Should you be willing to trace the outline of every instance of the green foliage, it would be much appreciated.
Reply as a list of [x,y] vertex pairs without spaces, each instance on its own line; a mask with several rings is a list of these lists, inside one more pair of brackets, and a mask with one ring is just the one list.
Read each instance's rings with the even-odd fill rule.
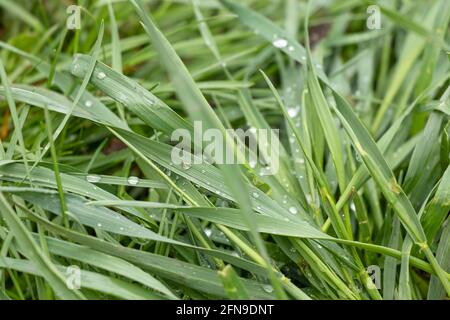
[[[67,9],[60,1],[0,1],[0,299],[447,299],[450,294],[449,238],[450,180],[449,128],[450,96],[449,32],[450,8],[449,0],[376,2],[381,24],[380,30],[370,30],[366,25],[368,3],[355,1],[244,0],[80,1],[81,29],[66,29]],[[229,128],[280,129],[279,146],[279,170],[272,175],[261,174],[265,167],[242,156],[249,148],[244,141],[227,139],[223,150],[231,150],[243,164],[174,164],[171,153],[175,144],[170,135],[179,128],[194,134],[194,121],[201,121],[205,129],[216,128],[226,138]],[[259,154],[268,155],[271,146],[257,140]],[[79,287],[69,286],[74,268],[79,271]],[[367,268],[380,267],[374,278]]]

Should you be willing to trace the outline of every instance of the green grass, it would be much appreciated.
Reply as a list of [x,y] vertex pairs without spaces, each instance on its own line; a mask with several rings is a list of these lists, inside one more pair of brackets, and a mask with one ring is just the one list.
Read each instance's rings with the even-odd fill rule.
[[[450,91],[449,34],[450,4],[447,0],[423,1],[328,1],[327,5],[299,0],[273,1],[249,0],[77,1],[82,8],[81,30],[66,29],[66,6],[59,1],[0,1],[0,299],[448,299],[450,295],[450,180],[449,101]],[[194,133],[194,121],[201,121],[205,129],[214,127],[225,136],[228,128],[280,129],[280,168],[274,175],[261,175],[262,164],[216,165],[205,162],[188,166],[173,164],[171,134],[179,128]],[[366,27],[368,5],[379,5],[382,29],[373,31]],[[225,147],[242,157],[247,145],[230,139]],[[79,290],[70,285],[73,267],[79,270]],[[260,153],[268,154],[270,146],[257,140]],[[381,271],[375,278],[369,270],[375,268]]]

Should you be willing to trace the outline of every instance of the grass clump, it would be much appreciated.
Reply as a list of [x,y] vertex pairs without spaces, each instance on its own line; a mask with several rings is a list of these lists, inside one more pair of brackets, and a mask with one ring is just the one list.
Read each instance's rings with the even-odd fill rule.
[[[194,0],[178,1],[83,1],[69,9],[58,1],[36,2],[0,0],[0,116],[0,298],[5,299],[346,299],[447,299],[450,294],[450,238],[449,99],[450,92],[449,35],[450,3],[446,0],[431,3],[331,1],[326,5],[313,1]],[[221,152],[231,151],[242,162],[235,164],[173,162],[173,133],[180,129],[195,136],[197,122],[224,138]],[[266,163],[246,158],[250,141],[231,139],[230,128],[255,130],[278,129],[280,134],[268,144],[256,136],[257,154],[268,158],[272,146],[279,143],[279,170],[265,175]],[[82,23],[68,29],[79,11]],[[201,148],[203,142],[194,141],[194,147]]]

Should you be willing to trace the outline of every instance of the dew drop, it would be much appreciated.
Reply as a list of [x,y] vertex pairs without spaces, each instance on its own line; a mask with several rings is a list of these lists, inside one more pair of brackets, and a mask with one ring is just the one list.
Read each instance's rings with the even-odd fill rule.
[[296,208],[292,206],[292,207],[289,208],[289,212],[292,214],[297,214],[298,211],[297,208]]
[[105,78],[106,78],[106,74],[104,72],[100,72],[97,74],[97,78],[101,80]]
[[102,227],[102,224],[101,223],[97,223],[97,227]]
[[272,43],[275,47],[280,48],[285,48],[287,46],[288,42],[286,39],[280,38],[276,38]]
[[286,111],[288,111],[288,115],[292,118],[297,116],[299,112],[299,107],[291,107]]
[[288,50],[292,52],[293,50],[294,52],[294,47],[293,46],[289,46],[288,49]]
[[256,192],[253,192],[252,194],[254,198],[258,198],[259,196],[260,195]]
[[85,102],[85,106],[89,108],[90,106],[91,108],[93,104],[92,101],[88,100]]
[[87,181],[91,183],[97,183],[101,181],[101,177],[97,175],[87,175],[86,178]]
[[137,185],[139,182],[139,178],[135,176],[130,176],[127,180],[130,185]]

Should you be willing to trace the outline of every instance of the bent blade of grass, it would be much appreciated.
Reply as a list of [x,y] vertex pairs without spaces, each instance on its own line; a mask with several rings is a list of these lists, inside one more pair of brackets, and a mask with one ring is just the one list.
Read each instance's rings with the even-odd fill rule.
[[[142,120],[151,127],[160,130],[165,133],[170,134],[177,129],[186,129],[192,132],[192,125],[182,118],[161,100],[133,80],[114,70],[101,62],[97,62],[92,72],[94,76],[90,79],[90,83],[137,115]],[[73,60],[71,68],[71,72],[75,77],[84,78],[89,74],[91,57],[90,56],[78,54]],[[101,72],[105,77],[100,79],[98,76]]]

